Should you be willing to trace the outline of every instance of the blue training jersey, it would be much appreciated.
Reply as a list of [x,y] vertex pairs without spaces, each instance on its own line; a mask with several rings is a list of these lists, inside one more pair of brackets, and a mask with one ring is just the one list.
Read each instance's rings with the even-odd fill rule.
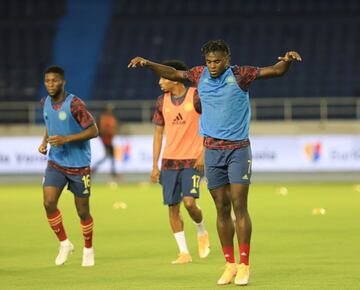
[[237,82],[230,66],[223,74],[216,78],[212,78],[207,67],[205,67],[200,78],[198,85],[198,89],[201,100],[202,108],[202,113],[200,121],[200,134],[206,137],[210,137],[225,140],[234,141],[248,139],[249,135],[249,128],[251,116],[249,97],[249,93],[241,89]]
[[[84,130],[72,115],[71,110],[71,103],[74,96],[73,94],[69,94],[64,101],[58,110],[53,109],[50,95],[47,96],[44,105],[43,116],[48,132],[48,136],[52,136],[56,135],[65,136],[79,133]],[[48,159],[63,167],[78,168],[89,166],[91,161],[91,157],[90,140],[84,140],[82,141],[68,142],[59,147],[51,146]]]

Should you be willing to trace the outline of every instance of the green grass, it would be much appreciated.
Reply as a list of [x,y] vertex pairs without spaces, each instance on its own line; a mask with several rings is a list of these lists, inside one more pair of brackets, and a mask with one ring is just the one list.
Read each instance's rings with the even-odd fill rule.
[[[234,289],[234,285],[219,287],[215,284],[221,273],[224,262],[215,227],[215,209],[207,190],[203,187],[200,205],[203,210],[212,245],[212,251],[208,259],[199,260],[196,250],[196,229],[183,209],[188,244],[193,256],[193,264],[172,266],[170,262],[177,255],[177,248],[169,227],[166,207],[162,206],[160,186],[150,185],[123,185],[114,190],[104,185],[93,185],[91,203],[95,226],[94,244],[96,255],[96,266],[92,268],[80,267],[83,242],[79,223],[73,202],[72,194],[64,190],[59,206],[62,211],[67,234],[76,247],[67,264],[58,268],[54,264],[58,243],[48,225],[42,205],[42,195],[41,186],[27,185],[1,185],[0,193],[0,289],[136,289]],[[360,289],[360,195],[351,184],[280,185],[288,187],[288,193],[285,197],[277,193],[278,185],[268,185],[256,184],[251,187],[249,202],[253,225],[250,289]],[[127,209],[113,210],[113,203],[121,200],[129,204]],[[312,208],[326,208],[326,215],[311,215]]]

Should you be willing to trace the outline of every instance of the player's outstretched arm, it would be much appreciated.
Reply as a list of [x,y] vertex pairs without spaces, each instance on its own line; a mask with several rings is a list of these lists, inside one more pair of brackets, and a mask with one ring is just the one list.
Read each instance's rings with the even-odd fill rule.
[[147,67],[151,69],[157,74],[161,77],[174,81],[180,81],[185,79],[184,75],[184,71],[180,71],[175,69],[175,68],[150,61],[141,57],[136,57],[132,59],[128,65],[128,68]]
[[83,131],[77,134],[70,135],[66,136],[61,136],[57,135],[51,136],[47,139],[48,143],[52,146],[62,146],[64,143],[77,141],[88,140],[94,138],[98,136],[98,129],[95,123]]
[[289,51],[282,57],[277,57],[280,61],[272,66],[264,67],[259,69],[259,73],[256,79],[263,79],[279,77],[284,75],[289,69],[293,61],[300,61],[302,60],[300,54],[295,51]]

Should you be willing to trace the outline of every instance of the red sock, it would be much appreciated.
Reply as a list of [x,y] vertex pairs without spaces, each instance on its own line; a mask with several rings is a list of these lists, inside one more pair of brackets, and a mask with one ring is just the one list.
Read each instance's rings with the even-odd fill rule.
[[93,228],[93,220],[91,216],[88,220],[82,221],[81,219],[81,225],[84,239],[85,243],[85,248],[91,248],[92,246]]
[[239,245],[240,259],[240,264],[242,264],[249,265],[249,259],[250,249],[250,245],[248,244],[241,244]]
[[47,218],[50,225],[54,232],[57,236],[59,240],[59,241],[63,241],[67,239],[67,236],[63,226],[61,213],[57,208],[56,212],[50,215],[47,215]]
[[235,263],[234,252],[234,247],[232,246],[223,246],[222,248],[226,262],[231,263]]

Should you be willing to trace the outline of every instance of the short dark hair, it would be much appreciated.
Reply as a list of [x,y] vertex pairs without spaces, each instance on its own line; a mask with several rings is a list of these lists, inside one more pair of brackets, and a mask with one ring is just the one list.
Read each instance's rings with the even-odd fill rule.
[[50,66],[46,68],[44,73],[46,74],[50,73],[54,73],[58,74],[62,76],[63,79],[65,75],[64,69],[60,66],[54,65],[51,66]]
[[177,70],[185,71],[187,70],[187,66],[184,62],[179,60],[173,59],[174,60],[169,60],[163,61],[163,63],[161,64],[175,68]]
[[228,44],[223,40],[211,40],[207,42],[202,46],[201,51],[203,55],[204,56],[211,52],[214,52],[219,51],[223,52],[227,55],[230,56],[231,54],[230,48]]

